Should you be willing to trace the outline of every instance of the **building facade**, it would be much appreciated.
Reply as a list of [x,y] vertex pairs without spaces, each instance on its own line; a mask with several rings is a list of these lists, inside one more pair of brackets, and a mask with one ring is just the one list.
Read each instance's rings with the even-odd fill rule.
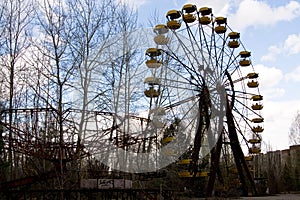
[[299,191],[300,189],[300,145],[293,145],[289,149],[283,150],[271,151],[264,154],[259,154],[254,157],[253,162],[253,175],[256,180],[265,180],[267,190],[265,192],[272,194],[284,192]]

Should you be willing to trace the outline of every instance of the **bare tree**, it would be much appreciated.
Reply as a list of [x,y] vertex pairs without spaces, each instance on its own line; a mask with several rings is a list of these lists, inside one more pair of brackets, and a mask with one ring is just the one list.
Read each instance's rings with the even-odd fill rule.
[[[3,96],[2,100],[6,100],[5,105],[10,111],[8,117],[8,122],[10,127],[14,122],[14,115],[11,109],[17,108],[18,104],[22,103],[19,98],[18,94],[20,94],[22,90],[22,86],[20,80],[20,76],[25,73],[22,72],[24,65],[24,61],[22,60],[22,56],[25,50],[29,46],[28,39],[30,35],[30,24],[31,20],[32,6],[29,1],[21,0],[11,0],[7,1],[2,1],[1,4],[2,12],[0,21],[1,27],[1,60],[0,60],[2,68],[1,70],[2,78],[2,83],[1,87],[8,96]],[[16,175],[13,171],[14,167],[18,168],[18,157],[13,151],[13,145],[12,140],[14,136],[12,131],[9,129],[8,137],[9,143],[8,160],[10,164],[10,180]]]
[[[110,44],[107,44],[108,38],[114,34],[115,23],[114,18],[116,14],[117,8],[111,0],[104,0],[100,2],[95,0],[90,1],[88,0],[84,0],[80,1],[68,1],[67,4],[70,9],[70,16],[72,17],[73,25],[71,33],[73,38],[69,42],[73,59],[79,58],[77,61],[78,68],[77,69],[77,76],[73,83],[74,89],[74,99],[72,107],[82,110],[81,111],[78,134],[79,134],[79,141],[83,138],[85,133],[84,129],[86,125],[86,112],[88,109],[93,110],[102,110],[105,108],[105,104],[103,104],[105,96],[104,94],[107,89],[105,87],[106,83],[101,78],[102,73],[98,71],[103,70],[103,61],[99,61],[99,57],[103,56],[105,49]],[[94,104],[98,100],[98,105]]]
[[[44,145],[46,150],[40,152],[39,156],[51,161],[55,170],[58,175],[54,187],[65,189],[66,180],[65,174],[67,161],[71,155],[67,154],[68,149],[72,148],[72,141],[77,139],[73,124],[69,121],[67,109],[70,109],[72,102],[70,95],[72,91],[72,81],[78,67],[78,58],[74,58],[69,44],[72,39],[72,32],[73,22],[70,13],[70,9],[63,0],[56,1],[44,0],[39,3],[35,13],[35,27],[39,34],[32,39],[31,59],[27,59],[35,61],[30,63],[34,68],[35,72],[35,76],[29,78],[30,87],[36,97],[36,101],[35,106],[48,109],[44,120],[44,128],[38,131],[41,136],[38,141],[40,146]],[[53,150],[53,153],[48,154],[46,153]]]
[[[116,79],[110,79],[113,77],[112,73],[120,73],[112,70],[110,53],[115,53],[108,50],[114,41],[121,38],[114,36],[125,30],[126,34],[135,27],[136,19],[135,13],[129,12],[125,6],[117,5],[111,0],[104,0],[100,2],[95,0],[68,1],[62,0],[53,2],[49,0],[44,0],[36,11],[36,28],[39,34],[32,41],[31,57],[28,61],[35,71],[35,76],[30,77],[30,87],[36,97],[36,101],[35,106],[42,107],[46,107],[55,111],[51,115],[53,119],[48,118],[47,126],[44,131],[47,142],[59,144],[61,152],[68,143],[77,143],[78,148],[85,138],[85,133],[89,131],[87,126],[90,115],[86,115],[87,111],[111,111],[111,102],[114,86],[112,83]],[[129,60],[123,56],[129,56],[130,47],[126,45],[126,49],[121,48],[125,52],[120,54],[123,59],[122,66]],[[76,121],[70,122],[69,109],[77,110],[79,115],[75,115]],[[61,176],[58,186],[63,190],[66,181],[65,177]],[[61,162],[59,171],[61,175],[65,170],[66,164]],[[50,121],[54,126],[49,127]],[[77,167],[75,163],[72,167]],[[79,147],[77,152],[81,151]],[[115,48],[114,51],[119,50]]]
[[[74,107],[80,108],[81,112],[78,129],[79,140],[85,141],[92,133],[88,126],[91,116],[88,111],[99,111],[115,113],[114,108],[118,106],[117,104],[125,105],[129,105],[129,97],[122,96],[123,100],[127,98],[128,102],[120,101],[120,98],[116,98],[120,85],[125,77],[129,80],[134,76],[133,72],[130,78],[128,75],[131,69],[137,68],[138,65],[131,57],[135,52],[136,41],[129,41],[129,35],[133,32],[136,27],[136,13],[132,11],[125,5],[116,5],[110,0],[105,0],[100,3],[96,1],[84,1],[78,2],[68,2],[72,10],[72,15],[76,26],[73,30],[74,36],[71,43],[73,50],[73,55],[80,58],[78,73],[78,82],[74,84],[76,94]],[[101,138],[103,133],[99,134],[101,127],[96,128],[100,130],[94,130],[95,133],[100,135],[94,138],[96,143],[97,138]],[[89,152],[95,155],[96,152]],[[105,157],[101,158],[97,159],[106,159]]]
[[300,144],[300,112],[298,111],[297,110],[297,114],[296,114],[290,127],[289,137],[289,141],[290,145],[295,145]]
[[[24,177],[26,167],[30,176],[49,170],[49,162],[45,162],[46,158],[53,161],[56,172],[61,175],[53,187],[64,189],[68,180],[65,176],[67,166],[65,156],[69,145],[76,143],[79,147],[86,135],[88,117],[85,111],[90,110],[113,112],[115,105],[121,105],[125,102],[124,109],[129,109],[130,95],[131,91],[127,91],[124,102],[115,96],[122,79],[129,85],[135,75],[136,69],[142,61],[144,54],[137,60],[132,57],[137,53],[134,48],[138,41],[133,40],[128,37],[136,27],[136,13],[131,11],[124,5],[116,4],[114,0],[81,0],[77,1],[67,0],[60,0],[56,1],[48,0],[36,1],[34,5],[28,0],[9,0],[0,2],[0,41],[1,47],[0,54],[1,70],[1,99],[9,115],[3,118],[1,122],[7,120],[10,127],[17,127],[23,135],[21,139],[10,129],[1,129],[1,142],[4,134],[8,135],[9,149],[3,157],[11,163],[11,179],[20,178],[13,173],[13,168],[23,169]],[[68,111],[75,108],[80,111],[79,122],[74,120]],[[13,151],[14,145],[13,141],[17,141],[20,148],[24,149],[23,153]],[[22,117],[16,112],[10,112],[17,108],[28,109]],[[118,40],[118,45],[112,46]],[[21,118],[22,124],[18,124]],[[40,163],[36,160],[44,160]],[[38,112],[42,110],[42,115]],[[23,166],[18,165],[22,162]]]

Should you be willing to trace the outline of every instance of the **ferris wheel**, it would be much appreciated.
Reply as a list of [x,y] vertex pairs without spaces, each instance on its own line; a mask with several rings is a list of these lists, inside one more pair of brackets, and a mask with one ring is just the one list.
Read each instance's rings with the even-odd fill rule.
[[[209,149],[211,156],[211,163],[210,176],[207,193],[211,193],[220,162],[231,163],[227,154],[231,154],[244,193],[247,193],[246,178],[255,193],[255,188],[249,164],[253,159],[253,155],[261,152],[261,133],[264,129],[262,124],[264,120],[261,114],[263,97],[259,92],[258,74],[254,70],[251,60],[251,52],[246,50],[240,40],[240,33],[234,31],[227,25],[227,18],[214,16],[211,8],[206,7],[198,8],[191,4],[186,4],[179,10],[171,10],[166,13],[167,23],[154,26],[155,35],[154,40],[157,46],[147,49],[146,54],[148,58],[146,63],[152,76],[146,78],[145,82],[148,86],[144,93],[153,102],[150,106],[166,111],[169,116],[177,119],[177,125],[184,127],[175,134],[180,135],[189,135],[193,138],[192,151],[189,159],[181,160],[179,164],[190,163],[190,173],[181,173],[182,176],[195,177],[199,175],[197,165],[199,158],[204,157]],[[162,104],[167,102],[166,106]]]
[[[246,193],[247,178],[254,189],[252,175],[247,162],[251,162],[254,155],[261,152],[261,134],[264,130],[262,123],[264,119],[261,114],[263,97],[259,92],[258,74],[254,70],[251,60],[251,52],[246,50],[240,39],[240,33],[234,31],[227,25],[227,18],[213,15],[212,9],[207,7],[198,8],[191,4],[186,4],[179,10],[170,10],[166,15],[167,20],[166,24],[156,24],[151,34],[147,30],[143,32],[137,32],[130,36],[131,40],[126,42],[124,49],[130,47],[130,42],[142,44],[147,49],[139,48],[133,54],[122,56],[117,51],[123,41],[113,43],[106,49],[118,53],[108,62],[101,62],[112,66],[118,76],[110,78],[115,82],[110,93],[111,100],[109,109],[101,111],[85,111],[85,133],[78,131],[79,124],[78,116],[66,115],[71,118],[65,121],[71,124],[65,125],[68,134],[62,135],[61,139],[71,141],[57,147],[58,139],[53,136],[44,151],[30,151],[42,146],[42,140],[35,139],[29,142],[27,138],[23,143],[16,141],[16,149],[23,153],[26,146],[32,146],[26,153],[45,158],[57,163],[62,157],[61,148],[66,152],[65,162],[87,156],[86,152],[77,153],[83,146],[74,143],[75,137],[74,132],[79,132],[82,142],[88,151],[112,168],[128,172],[146,172],[158,170],[176,161],[183,170],[177,174],[183,178],[195,178],[199,176],[209,176],[208,191],[211,192],[216,179],[219,163],[224,162],[228,166],[234,163],[243,188]],[[45,123],[53,110],[31,110],[22,110],[24,121],[30,118],[37,123],[31,129],[35,131],[36,138],[40,137],[37,133],[38,121],[33,113],[44,113]],[[199,168],[199,160],[210,154],[210,168],[208,173]],[[30,129],[26,125],[11,130]],[[82,111],[74,110],[72,112],[82,115]],[[54,132],[50,126],[45,131]],[[137,42],[141,34],[144,38]],[[115,74],[112,71],[106,74]],[[106,54],[111,56],[110,52]]]
[[[92,141],[86,147],[95,147],[93,151],[105,157],[110,167],[127,172],[144,172],[155,171],[177,161],[179,165],[190,165],[185,170],[179,173],[179,177],[190,178],[200,176],[209,176],[208,188],[212,188],[215,181],[219,163],[223,162],[230,166],[233,162],[246,194],[246,178],[254,188],[252,176],[247,162],[251,162],[254,154],[260,153],[261,133],[264,129],[262,124],[264,120],[261,114],[263,97],[259,92],[258,74],[254,70],[251,60],[251,52],[246,50],[240,40],[240,33],[234,31],[227,25],[227,18],[214,16],[211,8],[205,7],[199,8],[191,4],[186,4],[179,10],[170,10],[166,15],[167,20],[166,24],[157,24],[151,33],[147,30],[134,33],[125,38],[132,38],[125,42],[121,40],[117,40],[110,45],[111,51],[117,53],[108,65],[117,64],[115,68],[118,75],[114,82],[110,109],[104,114],[99,115],[94,121],[107,121],[96,126]],[[199,159],[206,158],[210,153],[210,172],[199,171]],[[122,52],[116,50],[129,48],[131,43],[143,44],[131,54],[126,54],[126,59],[121,56]],[[105,132],[100,148],[99,149],[99,132]],[[127,45],[120,48],[120,42]]]

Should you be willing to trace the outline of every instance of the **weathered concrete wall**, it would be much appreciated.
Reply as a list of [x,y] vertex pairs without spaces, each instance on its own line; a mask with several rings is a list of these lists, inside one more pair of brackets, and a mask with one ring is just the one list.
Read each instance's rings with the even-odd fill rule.
[[253,167],[254,171],[253,172],[254,178],[266,178],[268,182],[268,189],[269,193],[274,193],[294,191],[300,191],[300,145],[293,145],[289,149],[278,151],[280,150],[267,152],[266,154],[259,154],[254,157],[253,163]]

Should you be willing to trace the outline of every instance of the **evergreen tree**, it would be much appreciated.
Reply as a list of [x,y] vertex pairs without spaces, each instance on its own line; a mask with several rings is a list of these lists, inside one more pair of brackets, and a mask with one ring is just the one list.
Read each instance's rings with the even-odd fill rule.
[[293,183],[292,178],[291,171],[289,163],[285,163],[282,174],[282,179],[281,177],[282,181],[282,186],[284,187],[282,187],[284,192],[290,192],[292,188],[292,181]]

